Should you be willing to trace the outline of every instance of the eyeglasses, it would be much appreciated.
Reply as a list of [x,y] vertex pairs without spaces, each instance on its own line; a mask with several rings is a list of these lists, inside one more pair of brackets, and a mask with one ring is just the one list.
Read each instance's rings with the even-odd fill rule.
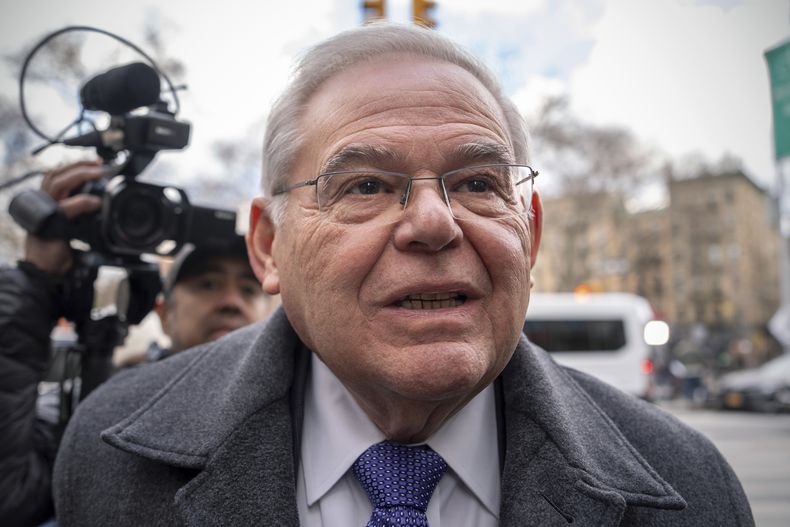
[[302,187],[315,186],[319,211],[325,214],[328,221],[340,224],[385,223],[396,222],[408,204],[412,194],[413,182],[425,180],[438,180],[440,195],[455,219],[465,221],[497,220],[526,215],[528,211],[519,198],[523,197],[528,208],[531,202],[534,178],[539,174],[528,165],[503,164],[488,164],[457,169],[434,177],[414,177],[401,173],[376,170],[345,170],[323,173],[315,178],[290,185],[273,194],[278,195]]

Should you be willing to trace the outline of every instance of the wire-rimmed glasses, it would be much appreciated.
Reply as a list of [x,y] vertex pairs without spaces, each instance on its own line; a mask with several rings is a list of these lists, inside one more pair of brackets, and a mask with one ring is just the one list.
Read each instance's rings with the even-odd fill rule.
[[397,221],[411,199],[415,181],[434,180],[438,182],[439,192],[454,218],[463,221],[498,220],[520,216],[526,216],[531,202],[534,178],[539,174],[528,165],[504,164],[487,164],[460,168],[437,176],[415,177],[402,173],[370,169],[341,170],[323,173],[315,178],[290,185],[275,193],[280,194],[302,187],[315,186],[319,210],[330,222],[342,224],[388,223]]

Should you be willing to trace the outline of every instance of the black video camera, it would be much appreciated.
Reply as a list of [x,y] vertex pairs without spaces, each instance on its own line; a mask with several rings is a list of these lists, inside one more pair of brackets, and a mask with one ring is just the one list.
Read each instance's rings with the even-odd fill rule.
[[80,189],[76,193],[89,193],[102,197],[101,210],[69,222],[49,195],[39,190],[24,191],[12,199],[9,210],[16,222],[32,234],[44,238],[81,240],[108,265],[127,266],[137,261],[141,254],[172,255],[186,243],[220,250],[236,238],[236,216],[234,211],[195,206],[191,204],[185,191],[179,188],[140,182],[135,179],[161,150],[180,150],[189,144],[190,124],[177,120],[160,98],[160,75],[148,65],[138,62],[109,70],[89,80],[79,91],[83,109],[108,112],[111,117],[107,129],[65,139],[61,142],[69,146],[94,147],[104,161],[105,177]]
[[[110,32],[87,26],[70,26],[51,33],[34,46],[24,61],[19,78],[20,110],[30,129],[47,142],[36,153],[54,144],[95,148],[104,163],[104,177],[81,187],[75,193],[90,193],[101,197],[102,205],[99,211],[69,221],[51,196],[40,190],[23,191],[13,198],[8,209],[15,221],[33,235],[44,238],[70,240],[74,251],[74,265],[57,287],[62,316],[74,323],[79,341],[67,351],[66,364],[70,364],[72,353],[79,353],[78,370],[63,373],[63,378],[81,377],[81,400],[112,373],[112,350],[124,340],[129,324],[138,324],[151,311],[162,285],[158,266],[142,255],[172,256],[186,243],[219,252],[230,250],[240,237],[235,231],[236,215],[232,211],[193,206],[181,188],[140,182],[135,179],[161,150],[181,150],[189,144],[190,125],[175,118],[178,108],[177,92],[165,73],[143,63],[135,63],[111,69],[89,80],[80,89],[82,109],[76,121],[53,139],[34,126],[28,115],[24,100],[24,81],[27,69],[36,52],[58,35],[74,31],[90,31],[108,36],[132,48],[154,65],[153,60],[134,44]],[[127,276],[116,288],[115,305],[97,310],[94,300],[99,269],[104,266],[124,267]],[[101,131],[85,116],[85,109],[105,112],[110,115],[109,125]],[[176,108],[172,112],[160,97],[160,76],[167,82]],[[61,139],[74,125],[87,122],[93,125],[90,133]],[[63,390],[61,400],[61,419],[64,424],[70,415],[71,399]]]

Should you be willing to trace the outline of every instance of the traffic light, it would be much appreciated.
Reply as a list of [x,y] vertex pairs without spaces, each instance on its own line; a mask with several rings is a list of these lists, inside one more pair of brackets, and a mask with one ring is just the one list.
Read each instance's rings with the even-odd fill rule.
[[365,20],[368,21],[376,19],[380,19],[385,18],[385,0],[363,0],[362,5]]
[[432,0],[413,0],[413,19],[414,23],[430,28],[436,28],[437,23],[432,12],[436,7],[436,2]]

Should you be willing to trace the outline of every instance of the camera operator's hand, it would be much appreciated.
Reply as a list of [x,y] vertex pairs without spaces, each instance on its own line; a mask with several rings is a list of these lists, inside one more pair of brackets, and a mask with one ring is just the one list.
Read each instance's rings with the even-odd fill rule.
[[[98,161],[80,161],[46,172],[40,188],[56,200],[66,217],[70,220],[80,215],[97,210],[101,205],[101,198],[90,194],[80,194],[69,196],[73,191],[89,181],[98,179],[103,175],[102,164]],[[64,240],[46,240],[29,234],[26,239],[25,250],[25,259],[42,271],[52,275],[61,276],[68,272],[72,265],[72,256],[68,241]]]

